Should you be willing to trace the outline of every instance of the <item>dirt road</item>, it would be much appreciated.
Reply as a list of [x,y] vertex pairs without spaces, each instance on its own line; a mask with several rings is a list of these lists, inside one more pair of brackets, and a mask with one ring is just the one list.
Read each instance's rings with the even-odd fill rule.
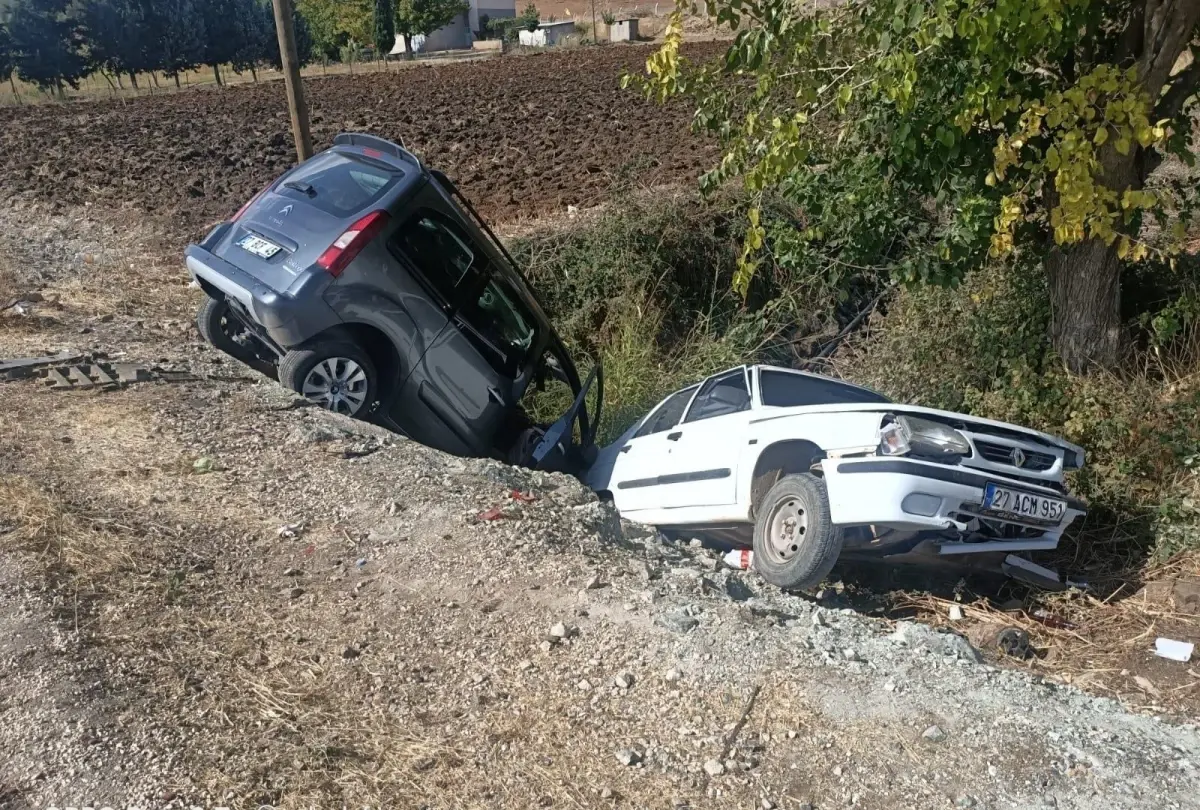
[[[48,299],[0,318],[0,357],[70,347],[193,372],[195,381],[148,382],[113,391],[54,392],[35,380],[0,383],[0,705],[0,805],[308,807],[344,804],[439,808],[619,807],[1200,808],[1200,736],[1195,725],[1140,716],[1114,702],[980,662],[969,643],[919,626],[880,622],[763,587],[754,576],[722,567],[713,554],[625,525],[571,479],[450,457],[302,406],[270,381],[256,378],[200,345],[188,319],[197,295],[172,268],[173,249],[149,226],[116,227],[74,211],[58,218],[16,207],[0,215],[0,297],[32,286]],[[499,504],[503,516],[491,522],[478,515]]]

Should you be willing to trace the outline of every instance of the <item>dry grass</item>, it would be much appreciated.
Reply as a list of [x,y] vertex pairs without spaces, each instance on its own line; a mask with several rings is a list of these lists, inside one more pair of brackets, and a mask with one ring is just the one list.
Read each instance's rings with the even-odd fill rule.
[[[915,610],[925,622],[965,632],[989,657],[1006,666],[1018,666],[1097,693],[1123,699],[1148,711],[1196,714],[1200,708],[1200,663],[1183,664],[1156,658],[1153,653],[1155,638],[1162,636],[1188,641],[1200,639],[1200,606],[1184,605],[1163,594],[1176,579],[1200,583],[1200,552],[1189,552],[1143,572],[1145,582],[1163,584],[1162,592],[1152,584],[1132,592],[1120,587],[1102,599],[1088,592],[1073,591],[1057,594],[1035,594],[1016,607],[1001,605],[983,597],[960,603],[926,593],[907,592],[896,598],[897,608]],[[1026,661],[1006,656],[995,647],[994,639],[1000,630],[1011,627],[1027,633],[1034,654]],[[952,624],[947,617],[950,607],[956,603],[963,610],[964,622]]]

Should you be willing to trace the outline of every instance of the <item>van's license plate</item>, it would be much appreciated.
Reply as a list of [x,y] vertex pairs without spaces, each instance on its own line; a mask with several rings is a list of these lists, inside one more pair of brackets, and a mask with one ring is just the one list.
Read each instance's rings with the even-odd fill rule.
[[277,245],[269,241],[253,235],[247,234],[238,241],[238,246],[250,253],[264,259],[270,259],[282,249]]
[[1010,489],[989,483],[985,486],[984,509],[1004,514],[1045,522],[1060,522],[1065,514],[1066,505],[1064,501],[1050,498],[1031,493]]

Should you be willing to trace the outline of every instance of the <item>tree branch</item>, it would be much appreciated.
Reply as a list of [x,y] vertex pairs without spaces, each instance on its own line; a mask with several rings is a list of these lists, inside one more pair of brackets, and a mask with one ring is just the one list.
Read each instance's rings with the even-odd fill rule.
[[1195,92],[1200,85],[1200,58],[1193,53],[1193,60],[1191,64],[1171,80],[1170,86],[1155,108],[1155,117],[1159,119],[1172,119],[1180,113],[1187,98]]

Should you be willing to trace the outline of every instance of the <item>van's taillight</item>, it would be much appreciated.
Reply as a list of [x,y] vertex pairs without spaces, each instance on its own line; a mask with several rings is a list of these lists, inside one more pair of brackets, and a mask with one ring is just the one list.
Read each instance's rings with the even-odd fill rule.
[[339,276],[360,251],[382,230],[389,220],[389,215],[384,211],[375,211],[358,220],[337,239],[317,260],[317,264],[335,277]]
[[269,184],[256,194],[239,209],[230,221],[235,222],[239,220],[247,210],[250,207],[264,194],[270,189],[274,182]]

